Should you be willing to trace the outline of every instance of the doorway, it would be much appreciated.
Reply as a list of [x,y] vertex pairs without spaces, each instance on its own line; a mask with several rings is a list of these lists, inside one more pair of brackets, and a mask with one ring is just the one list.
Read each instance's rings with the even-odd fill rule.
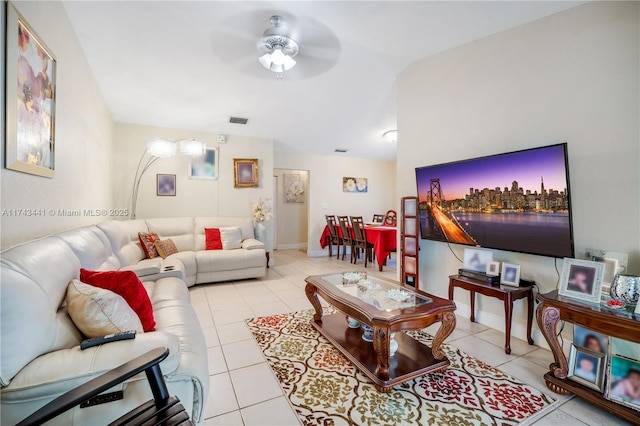
[[309,170],[274,169],[274,189],[276,190],[274,206],[278,216],[274,224],[275,232],[274,241],[276,249],[307,249],[308,236],[309,174]]

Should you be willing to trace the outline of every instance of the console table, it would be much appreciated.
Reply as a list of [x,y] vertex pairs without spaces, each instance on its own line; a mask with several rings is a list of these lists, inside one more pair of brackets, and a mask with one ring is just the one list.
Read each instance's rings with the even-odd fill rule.
[[606,335],[633,342],[640,343],[640,321],[634,318],[634,313],[613,311],[599,305],[590,305],[562,296],[556,290],[543,295],[538,293],[537,299],[540,303],[536,311],[537,322],[554,355],[554,362],[550,366],[550,370],[544,376],[547,387],[554,392],[561,394],[572,393],[589,401],[636,425],[640,425],[640,412],[608,400],[599,392],[568,379],[568,362],[557,336],[556,328],[558,321],[562,320],[577,324]]
[[505,316],[505,354],[511,354],[510,344],[513,304],[514,300],[527,298],[527,340],[530,345],[534,344],[533,340],[531,336],[532,331],[533,309],[533,292],[531,286],[525,287],[513,287],[496,284],[494,285],[459,275],[451,275],[449,283],[448,298],[453,301],[454,288],[458,287],[470,291],[470,321],[475,323],[475,293],[477,293],[502,300],[504,304]]

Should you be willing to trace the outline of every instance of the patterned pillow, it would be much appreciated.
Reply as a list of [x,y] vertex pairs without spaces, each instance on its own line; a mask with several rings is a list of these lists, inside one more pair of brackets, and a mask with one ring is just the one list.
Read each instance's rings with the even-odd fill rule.
[[147,258],[151,259],[156,257],[159,255],[156,249],[155,244],[160,239],[157,233],[153,232],[147,233],[139,232],[138,234],[139,240]]
[[178,253],[178,250],[174,242],[169,237],[169,239],[158,241],[156,241],[155,246],[157,252],[163,259],[171,255],[171,254]]
[[91,338],[131,330],[142,332],[143,328],[139,317],[122,296],[108,290],[96,287],[83,283],[78,280],[72,280],[67,287],[66,297],[68,313],[76,327],[87,337]]

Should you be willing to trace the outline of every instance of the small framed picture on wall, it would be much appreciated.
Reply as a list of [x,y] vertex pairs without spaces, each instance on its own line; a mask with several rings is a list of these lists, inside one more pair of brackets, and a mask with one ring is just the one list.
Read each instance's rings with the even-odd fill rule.
[[176,174],[157,174],[157,196],[176,196]]

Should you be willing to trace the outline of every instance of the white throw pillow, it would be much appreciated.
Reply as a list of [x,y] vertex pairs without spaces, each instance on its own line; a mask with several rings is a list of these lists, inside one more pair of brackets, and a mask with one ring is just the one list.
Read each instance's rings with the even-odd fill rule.
[[225,250],[237,249],[241,248],[243,239],[242,234],[240,227],[220,227],[220,232],[223,248]]
[[69,283],[66,294],[67,310],[76,327],[87,337],[97,337],[129,330],[134,330],[138,332],[143,332],[143,328],[139,317],[128,304],[123,297],[113,292],[86,284],[74,279]]

